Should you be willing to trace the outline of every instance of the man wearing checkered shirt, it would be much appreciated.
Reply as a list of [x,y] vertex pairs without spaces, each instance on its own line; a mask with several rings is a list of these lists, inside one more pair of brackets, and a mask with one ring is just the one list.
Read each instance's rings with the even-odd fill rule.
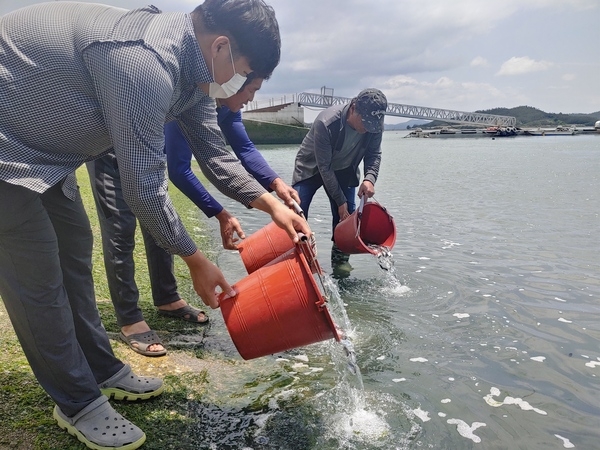
[[[278,26],[272,9],[261,0],[207,0],[190,14],[161,12],[153,7],[129,11],[97,4],[56,2],[34,5],[0,17],[0,216],[0,293],[24,351],[38,381],[56,403],[54,414],[57,423],[91,448],[137,448],[145,441],[145,434],[113,410],[106,396],[131,400],[151,398],[163,391],[162,379],[137,376],[114,355],[96,309],[91,270],[92,233],[72,173],[82,164],[114,149],[121,173],[124,197],[131,209],[163,248],[182,257],[188,265],[195,290],[207,305],[218,308],[217,286],[230,295],[236,295],[220,270],[199,251],[175,213],[166,188],[163,125],[176,119],[208,179],[224,193],[244,204],[264,211],[296,241],[298,232],[311,234],[306,222],[265,191],[226,150],[218,128],[213,97],[235,92],[248,73],[267,78],[279,62],[280,42]],[[107,432],[97,426],[107,421],[116,425]]]

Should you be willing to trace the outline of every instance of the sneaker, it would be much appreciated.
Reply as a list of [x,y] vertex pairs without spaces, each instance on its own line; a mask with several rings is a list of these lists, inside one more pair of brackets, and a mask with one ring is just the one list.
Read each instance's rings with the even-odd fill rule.
[[124,400],[133,401],[150,399],[159,395],[164,391],[164,385],[161,378],[138,376],[133,373],[129,365],[125,365],[120,371],[104,382],[98,385],[102,393],[109,398],[113,398],[117,400]]
[[141,429],[126,419],[112,408],[106,396],[102,395],[74,416],[68,418],[56,404],[54,408],[53,416],[60,428],[66,430],[89,448],[96,450],[133,450],[138,448],[146,441],[146,435]]

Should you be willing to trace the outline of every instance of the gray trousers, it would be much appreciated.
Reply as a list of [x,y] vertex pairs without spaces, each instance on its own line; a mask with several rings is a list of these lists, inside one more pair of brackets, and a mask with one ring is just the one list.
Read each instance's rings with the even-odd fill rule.
[[[124,200],[121,185],[121,179],[115,154],[111,152],[105,156],[87,163],[87,167],[97,209],[101,231],[104,261],[111,300],[114,306],[118,325],[121,327],[142,321],[144,317],[138,304],[139,292],[135,279],[135,265],[134,261],[135,235],[137,221],[135,216]],[[173,256],[157,245],[150,233],[142,225],[141,229],[144,242],[154,305],[158,306],[172,303],[180,299],[174,269]]]
[[101,395],[97,385],[109,378],[125,366],[115,356],[96,307],[91,266],[93,236],[80,196],[73,202],[64,195],[59,184],[40,194],[25,188],[0,181],[0,293],[22,348],[39,383],[66,415],[74,415]]

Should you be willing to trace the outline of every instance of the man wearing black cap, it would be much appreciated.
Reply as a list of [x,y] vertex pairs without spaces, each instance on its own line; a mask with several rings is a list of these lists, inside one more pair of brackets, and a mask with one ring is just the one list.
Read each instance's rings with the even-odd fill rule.
[[[384,94],[378,89],[369,88],[362,91],[347,104],[331,106],[318,115],[301,145],[296,157],[292,182],[293,188],[297,191],[301,201],[301,206],[307,217],[311,201],[317,190],[323,185],[330,202],[333,217],[332,231],[340,221],[348,217],[355,209],[356,188],[359,184],[358,197],[365,195],[369,198],[373,196],[381,159],[381,146],[384,118],[387,107],[387,100]],[[334,244],[332,251],[332,266],[348,261],[348,255],[341,253]],[[364,159],[364,175],[361,180],[359,165]]]

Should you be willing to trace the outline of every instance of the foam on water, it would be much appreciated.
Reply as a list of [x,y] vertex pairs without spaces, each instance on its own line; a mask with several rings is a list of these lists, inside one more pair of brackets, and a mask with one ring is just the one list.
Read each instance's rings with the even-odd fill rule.
[[585,363],[585,365],[586,367],[595,368],[595,367],[600,366],[600,357],[599,359],[598,357],[599,361],[592,361]]
[[442,244],[442,249],[450,249],[455,246],[460,246],[463,244],[453,242],[449,240],[444,239],[442,240],[443,246]]
[[429,412],[423,410],[419,407],[412,411],[414,415],[420,419],[424,422],[431,420],[431,418],[429,416]]
[[480,422],[473,422],[470,426],[462,420],[453,418],[447,420],[447,423],[453,425],[457,425],[457,430],[460,435],[471,440],[476,443],[481,443],[481,438],[473,433],[478,428],[485,426],[487,424]]
[[554,435],[554,436],[563,441],[563,447],[566,448],[572,448],[576,447],[570,442],[570,440],[557,434]]
[[410,358],[409,361],[414,362],[427,362],[429,361],[425,358],[421,357],[417,357],[413,358]]
[[489,394],[483,397],[487,404],[494,407],[499,407],[505,405],[517,405],[523,410],[527,411],[531,410],[541,415],[547,415],[547,412],[540,409],[534,407],[526,401],[521,398],[515,398],[510,396],[506,396],[502,402],[498,401],[493,398],[499,396],[501,392],[498,388],[492,387]]
[[453,316],[458,318],[459,319],[466,318],[470,317],[470,314],[466,313],[454,313]]

